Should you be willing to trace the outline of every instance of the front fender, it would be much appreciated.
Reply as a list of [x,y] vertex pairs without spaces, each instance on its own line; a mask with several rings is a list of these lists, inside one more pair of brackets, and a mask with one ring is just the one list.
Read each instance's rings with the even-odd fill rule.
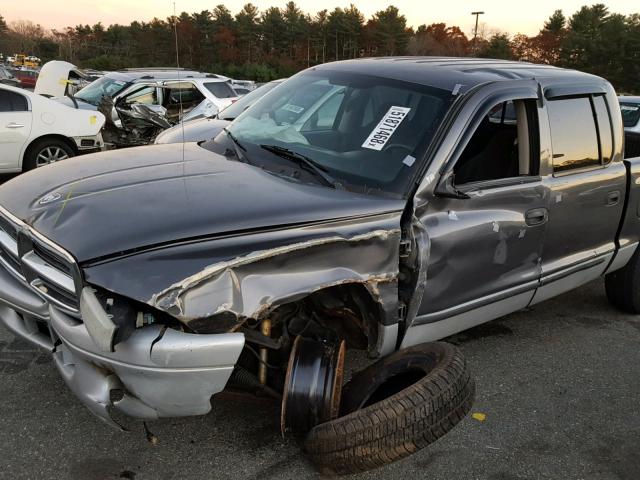
[[85,268],[85,278],[89,283],[139,301],[171,315],[194,330],[219,331],[230,330],[248,318],[260,319],[278,306],[304,297],[319,290],[342,284],[363,284],[380,307],[381,323],[389,325],[397,322],[398,282],[400,231],[400,211],[380,215],[252,233],[188,243],[144,252]]

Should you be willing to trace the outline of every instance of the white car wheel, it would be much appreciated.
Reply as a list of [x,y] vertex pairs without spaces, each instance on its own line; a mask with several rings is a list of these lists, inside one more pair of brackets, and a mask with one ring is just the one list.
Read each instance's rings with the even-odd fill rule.
[[65,150],[57,146],[47,146],[38,153],[36,157],[36,168],[44,166],[55,162],[61,160],[69,158],[69,156]]

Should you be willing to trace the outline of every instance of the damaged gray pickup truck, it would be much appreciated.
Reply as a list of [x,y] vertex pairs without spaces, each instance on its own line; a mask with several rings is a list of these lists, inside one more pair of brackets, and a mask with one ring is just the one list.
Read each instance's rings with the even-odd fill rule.
[[[408,455],[445,434],[470,410],[475,388],[461,354],[451,345],[434,341],[549,298],[606,274],[607,297],[620,309],[640,313],[640,264],[637,247],[640,236],[640,158],[623,159],[624,141],[621,115],[614,89],[603,78],[547,66],[492,60],[411,57],[355,60],[322,65],[297,74],[259,100],[211,142],[142,147],[73,159],[23,175],[0,186],[0,317],[7,329],[49,351],[66,384],[93,413],[113,425],[121,414],[143,419],[204,414],[211,409],[211,397],[226,388],[241,388],[282,402],[282,430],[306,435],[305,450],[322,469],[340,473],[363,471]],[[341,387],[345,350],[360,349],[380,359]]]

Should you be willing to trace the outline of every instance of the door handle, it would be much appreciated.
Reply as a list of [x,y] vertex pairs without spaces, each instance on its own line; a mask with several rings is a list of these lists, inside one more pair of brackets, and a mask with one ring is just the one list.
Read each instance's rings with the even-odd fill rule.
[[608,192],[606,199],[606,205],[611,206],[618,204],[618,203],[620,199],[620,191],[615,190],[617,191]]
[[525,223],[529,226],[535,226],[544,224],[548,219],[548,210],[545,208],[537,208],[529,210],[525,213]]
[[8,124],[7,123],[6,127],[11,129],[22,128],[25,126],[22,124],[18,124],[14,122],[12,122]]

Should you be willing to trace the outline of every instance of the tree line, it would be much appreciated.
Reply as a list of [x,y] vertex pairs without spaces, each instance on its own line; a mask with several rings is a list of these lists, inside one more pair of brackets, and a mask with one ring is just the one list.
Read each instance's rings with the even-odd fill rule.
[[584,6],[567,18],[561,10],[556,10],[541,27],[539,33],[531,36],[481,30],[475,39],[457,27],[441,23],[423,24],[414,29],[408,26],[406,18],[395,5],[377,12],[367,19],[353,4],[346,8],[324,9],[313,15],[303,12],[292,0],[283,8],[271,7],[261,11],[250,2],[235,14],[222,4],[210,10],[144,22],[134,21],[127,25],[79,25],[61,30],[48,30],[29,21],[6,23],[0,14],[0,53],[25,53],[38,56],[44,60],[63,59],[85,68],[109,70],[131,67],[176,66],[175,32],[177,34],[180,66],[261,81],[288,76],[306,67],[330,61],[372,56],[411,55],[473,56],[531,61],[578,69],[600,75],[610,80],[622,92],[640,92],[640,14],[624,15],[610,12],[604,4]]

